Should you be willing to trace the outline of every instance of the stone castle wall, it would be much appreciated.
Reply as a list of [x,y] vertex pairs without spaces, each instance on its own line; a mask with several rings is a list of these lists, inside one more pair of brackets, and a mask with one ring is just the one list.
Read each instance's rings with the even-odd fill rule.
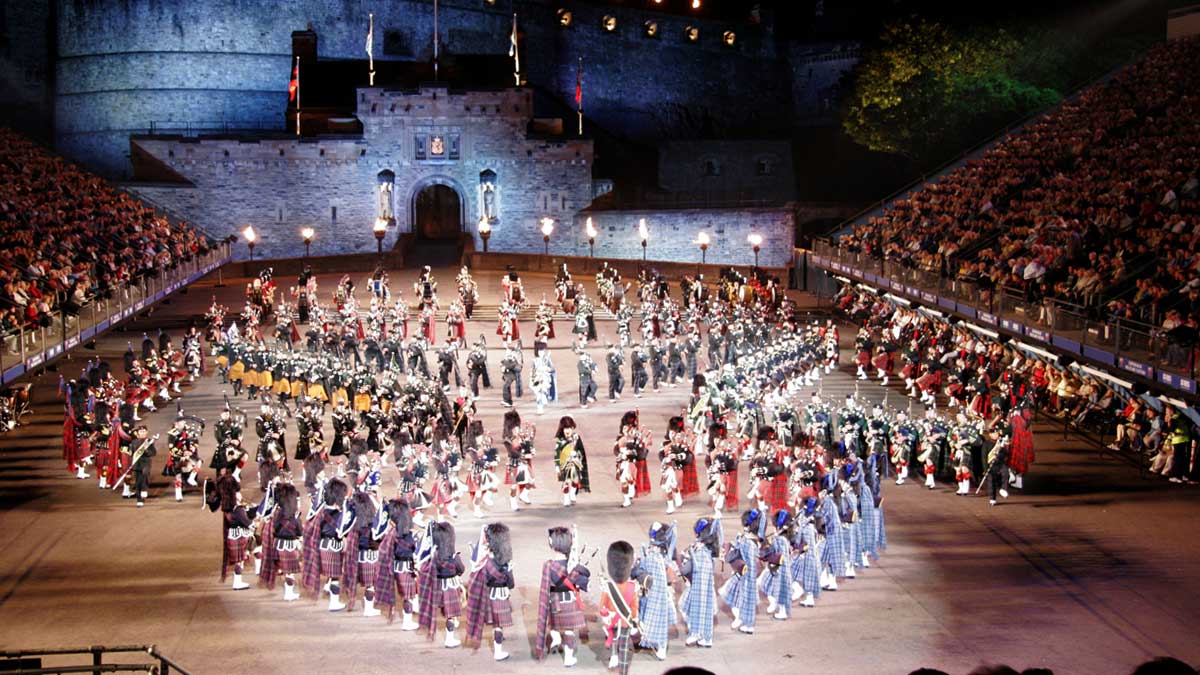
[[[376,59],[425,60],[431,59],[432,0],[304,0],[300,2],[266,3],[255,0],[55,0],[58,23],[56,76],[56,139],[61,152],[109,175],[120,178],[129,175],[127,138],[152,126],[223,124],[283,129],[290,69],[291,33],[311,25],[319,35],[319,57],[363,59],[368,12],[375,12]],[[703,128],[718,133],[727,128],[785,129],[796,120],[789,54],[777,52],[768,17],[758,25],[671,15],[645,8],[600,6],[578,0],[518,0],[523,65],[530,85],[548,91],[569,106],[573,103],[578,58],[584,58],[584,114],[610,132],[636,140],[696,136]],[[490,6],[480,0],[442,0],[439,4],[439,34],[448,53],[507,54],[511,17],[508,2]],[[556,13],[561,7],[575,13],[572,28],[562,28]],[[617,29],[610,33],[599,26],[606,13],[617,18]],[[690,43],[682,36],[687,25],[699,28],[699,40]],[[735,46],[729,48],[721,40],[726,29],[737,33]],[[658,37],[646,37],[645,21],[658,22]]]

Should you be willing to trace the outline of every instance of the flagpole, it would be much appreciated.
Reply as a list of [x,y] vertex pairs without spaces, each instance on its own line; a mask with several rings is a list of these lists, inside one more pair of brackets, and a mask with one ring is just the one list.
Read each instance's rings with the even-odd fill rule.
[[577,93],[578,132],[581,137],[583,133],[582,95],[582,56],[580,56],[578,60],[577,79]]
[[433,0],[434,16],[433,55],[434,59],[433,66],[434,68],[435,82],[438,81],[439,62],[438,64],[439,55],[438,15],[438,0]]
[[369,86],[373,87],[375,74],[373,63],[373,51],[372,47],[373,43],[373,13],[369,13],[369,29],[367,41],[367,51],[369,58]]
[[513,15],[512,28],[510,39],[510,54],[514,60],[514,72],[515,86],[521,86],[519,53],[517,24],[517,15],[514,11]]
[[296,76],[296,135],[301,136],[301,118],[300,105],[301,101],[300,80],[300,71],[299,67],[300,63],[300,57],[297,55],[295,68]]

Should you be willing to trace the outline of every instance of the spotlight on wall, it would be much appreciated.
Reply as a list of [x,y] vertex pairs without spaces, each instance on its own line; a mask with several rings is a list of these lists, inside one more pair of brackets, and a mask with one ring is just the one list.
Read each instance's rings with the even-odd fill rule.
[[488,7],[492,7],[496,5],[496,0],[482,0],[484,1],[484,5]]
[[732,31],[725,31],[723,34],[723,41],[725,45],[731,47],[735,45],[736,41],[736,34]]
[[658,37],[659,29],[658,23],[652,20],[647,20],[644,24],[645,33],[647,37]]
[[691,4],[691,8],[694,10],[699,10],[701,7],[701,0],[692,0]]
[[559,22],[562,27],[571,27],[573,22],[573,14],[571,11],[564,9],[559,9],[557,13]]
[[602,26],[606,32],[612,32],[616,30],[617,26],[617,20],[615,16],[611,15],[605,15],[602,20]]
[[684,32],[685,39],[689,42],[697,42],[699,38],[699,30],[697,27],[689,25],[690,26],[685,27]]

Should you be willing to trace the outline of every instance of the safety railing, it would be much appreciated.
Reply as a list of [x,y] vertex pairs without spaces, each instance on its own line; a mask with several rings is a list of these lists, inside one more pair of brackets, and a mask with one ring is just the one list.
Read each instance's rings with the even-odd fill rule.
[[[813,247],[815,265],[919,301],[932,308],[959,312],[979,321],[1141,376],[1189,394],[1197,394],[1196,380],[1198,355],[1196,337],[1185,330],[1165,331],[1160,327],[1133,319],[1103,315],[1091,308],[1051,298],[1030,297],[1021,289],[1003,286],[993,288],[969,279],[959,279],[941,274],[940,270],[923,269],[840,247],[832,241],[815,241]],[[1104,307],[1106,299],[1096,298],[1092,307]]]
[[[189,675],[188,671],[160,652],[155,645],[120,645],[116,646],[92,646],[77,648],[64,648],[29,650],[12,650],[0,651],[0,659],[6,662],[0,671],[19,673],[23,675],[50,675],[76,673],[138,672],[165,675],[176,673],[180,675]],[[104,663],[105,654],[145,654],[151,661],[132,663]],[[91,664],[51,666],[43,664],[48,656],[52,660],[74,660],[70,657],[90,657]]]
[[92,340],[162,299],[197,280],[223,265],[232,258],[229,242],[219,242],[214,249],[186,260],[175,262],[174,266],[116,287],[99,297],[93,298],[72,313],[60,308],[42,325],[23,325],[3,335],[3,345],[0,349],[0,385],[9,383],[28,373],[45,367],[47,363]]

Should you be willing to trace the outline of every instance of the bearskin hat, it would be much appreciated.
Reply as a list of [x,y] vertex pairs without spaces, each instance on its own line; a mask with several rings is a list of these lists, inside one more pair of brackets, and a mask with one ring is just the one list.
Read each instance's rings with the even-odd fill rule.
[[324,501],[327,506],[336,506],[341,504],[349,493],[349,489],[346,483],[339,479],[334,478],[325,486],[324,493]]
[[511,534],[508,526],[502,523],[491,523],[484,528],[484,537],[486,545],[496,563],[501,566],[509,564],[512,559]]
[[444,560],[452,558],[456,553],[456,539],[455,530],[451,522],[434,522],[430,527],[430,534],[433,538],[432,542],[437,549],[437,558]]
[[573,534],[570,529],[564,526],[557,526],[548,529],[549,547],[557,553],[568,555],[573,545]]
[[629,542],[621,540],[611,543],[607,551],[607,569],[609,577],[616,583],[622,583],[630,579],[634,555],[634,548]]

